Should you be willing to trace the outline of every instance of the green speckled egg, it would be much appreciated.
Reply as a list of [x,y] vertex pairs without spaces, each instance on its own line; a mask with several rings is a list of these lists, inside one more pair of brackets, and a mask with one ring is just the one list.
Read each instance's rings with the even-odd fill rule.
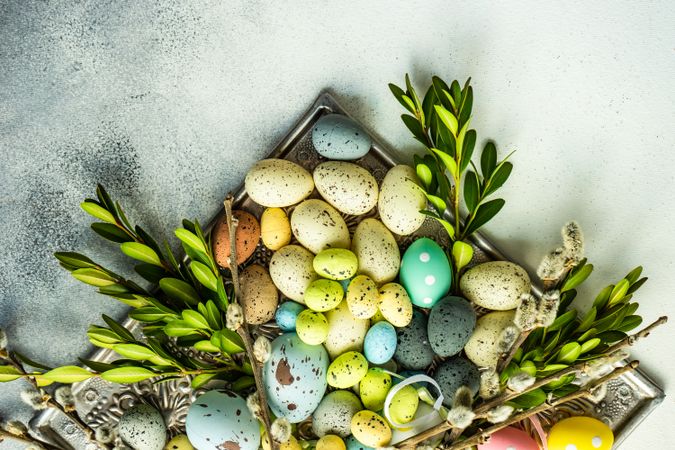
[[356,274],[358,267],[358,261],[356,255],[350,250],[339,248],[332,248],[321,251],[317,254],[313,261],[314,270],[321,276],[328,279],[337,281],[349,279]]
[[299,314],[296,323],[296,332],[301,340],[305,343],[311,345],[318,345],[323,343],[327,337],[329,328],[327,319],[325,317],[322,313],[306,309]]
[[392,433],[384,418],[377,414],[369,410],[363,410],[354,415],[351,422],[351,430],[354,437],[360,442],[368,446],[376,448],[385,446],[390,442]]
[[321,312],[328,311],[334,308],[343,300],[344,292],[341,284],[335,281],[324,279],[320,279],[312,282],[308,287],[305,292],[304,300],[306,305],[312,310]]
[[393,396],[389,411],[391,419],[397,423],[404,424],[413,420],[419,404],[419,397],[415,388],[411,385],[407,385],[399,391]]
[[375,411],[380,411],[383,407],[385,399],[392,385],[392,380],[390,375],[378,368],[370,368],[359,384],[359,394],[365,408]]
[[327,373],[327,380],[328,384],[334,387],[343,389],[352,387],[358,383],[366,374],[368,370],[368,363],[365,357],[360,353],[351,351],[341,355],[332,362],[329,367]]
[[164,450],[195,450],[195,449],[190,442],[188,438],[185,434],[180,434],[171,439],[165,446]]
[[351,281],[348,287],[346,298],[350,311],[354,317],[362,319],[367,319],[373,316],[377,311],[379,303],[379,293],[376,284],[372,279],[365,275],[359,275]]
[[406,251],[402,259],[400,273],[400,280],[408,293],[414,305],[425,308],[430,308],[441,298],[448,293],[451,285],[452,275],[449,261],[443,249],[433,240],[426,238],[420,238],[415,241]]

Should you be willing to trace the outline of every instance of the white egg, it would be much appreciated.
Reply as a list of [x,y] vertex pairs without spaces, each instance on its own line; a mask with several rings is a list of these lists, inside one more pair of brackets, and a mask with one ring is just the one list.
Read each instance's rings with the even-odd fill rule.
[[303,247],[296,245],[288,245],[275,252],[270,260],[269,273],[275,286],[287,297],[300,303],[304,304],[304,297],[307,287],[319,277],[314,270],[313,265],[314,255]]
[[530,292],[531,284],[527,272],[521,267],[513,263],[505,261],[491,261],[476,266],[468,270],[462,277],[460,281],[460,289],[466,298],[478,305],[488,309],[504,311],[513,309],[519,306],[521,294]]
[[151,406],[146,404],[138,404],[126,410],[120,419],[118,427],[118,431],[120,436],[125,443],[137,450],[162,450],[167,440],[166,431],[166,427],[161,413]]
[[513,320],[515,316],[515,311],[497,311],[486,314],[477,320],[475,329],[464,348],[467,358],[480,367],[491,367],[495,365],[499,357],[499,343],[502,333],[506,327],[513,325]]
[[301,166],[288,160],[276,159],[266,159],[257,162],[249,171],[245,179],[245,188],[249,196],[257,203],[266,207],[285,207],[298,203],[310,195],[315,187],[311,174]]
[[315,168],[313,175],[315,186],[322,197],[339,211],[346,214],[359,215],[366,213],[376,206],[379,192],[377,181],[366,169],[354,163],[335,161],[326,161]]
[[324,201],[316,199],[309,199],[296,206],[291,217],[291,226],[293,234],[302,245],[315,254],[329,248],[350,248],[349,230],[344,220],[337,210]]
[[378,206],[381,221],[393,232],[400,235],[407,235],[411,234],[421,227],[425,219],[424,215],[418,212],[426,208],[426,197],[419,187],[419,182],[414,169],[406,165],[397,165],[389,170],[381,184]]
[[358,224],[354,233],[352,244],[352,250],[357,257],[359,265],[357,272],[368,276],[379,285],[389,282],[395,279],[398,273],[401,260],[399,248],[393,235],[382,222],[376,219],[369,218],[363,220]]

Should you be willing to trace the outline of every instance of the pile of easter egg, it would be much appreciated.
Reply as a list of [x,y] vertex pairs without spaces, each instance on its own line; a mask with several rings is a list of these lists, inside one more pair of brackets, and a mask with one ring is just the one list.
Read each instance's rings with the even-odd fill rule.
[[[390,399],[387,413],[382,410],[389,391],[402,378],[427,371],[440,387],[444,405],[450,407],[457,388],[467,385],[475,395],[479,388],[479,367],[494,366],[498,355],[497,342],[502,330],[511,324],[521,295],[530,291],[530,280],[523,268],[508,262],[490,262],[473,266],[458,280],[452,280],[452,267],[446,251],[432,239],[421,237],[413,240],[401,257],[400,237],[415,234],[425,221],[426,199],[413,168],[403,165],[391,167],[380,184],[369,171],[354,162],[367,154],[372,144],[367,133],[347,117],[332,114],[323,117],[312,129],[312,143],[323,159],[311,173],[299,164],[283,159],[265,159],[254,164],[245,178],[246,194],[264,210],[258,217],[246,211],[234,212],[240,223],[235,234],[238,263],[243,264],[252,256],[260,242],[273,253],[268,267],[249,263],[241,273],[241,300],[247,322],[254,325],[275,321],[282,334],[271,342],[271,353],[262,370],[270,411],[294,425],[311,417],[317,449],[366,449],[393,445],[442,421],[439,414],[419,397],[415,384],[403,387]],[[187,418],[187,435],[198,449],[232,448],[250,450],[269,445],[269,437],[262,436],[243,399],[236,394],[212,391],[197,399]],[[219,264],[228,268],[230,248],[229,234],[224,217],[213,229],[214,252]],[[282,446],[283,450],[300,449],[296,437]],[[478,319],[473,305],[494,311]],[[409,428],[404,425],[422,416],[428,419]],[[453,285],[462,293],[463,297],[448,294]],[[345,218],[356,224],[351,234]]]

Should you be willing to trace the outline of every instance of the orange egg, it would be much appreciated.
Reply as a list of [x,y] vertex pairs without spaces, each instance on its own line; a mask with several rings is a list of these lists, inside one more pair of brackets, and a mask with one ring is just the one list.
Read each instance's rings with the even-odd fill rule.
[[554,425],[550,431],[548,439],[548,446],[549,450],[611,450],[614,440],[613,434],[610,428],[604,423],[596,419],[588,417],[573,417],[563,420]]
[[539,446],[529,434],[522,430],[512,427],[507,427],[492,434],[488,442],[477,446],[477,450],[539,450]]
[[[238,220],[238,225],[236,229],[235,240],[237,259],[237,265],[245,262],[254,252],[260,239],[260,226],[256,218],[251,214],[245,211],[239,210],[235,210],[232,215]],[[230,264],[229,258],[231,252],[229,230],[225,215],[222,215],[214,226],[212,234],[214,255],[217,263],[222,267],[229,268]]]

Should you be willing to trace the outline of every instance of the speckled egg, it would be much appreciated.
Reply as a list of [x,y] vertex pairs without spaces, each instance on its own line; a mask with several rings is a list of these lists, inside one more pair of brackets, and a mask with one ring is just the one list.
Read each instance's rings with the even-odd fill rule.
[[247,407],[245,400],[237,394],[227,391],[218,391],[212,390],[198,397],[189,408],[186,420],[186,432],[192,445],[201,450],[219,450],[225,448],[245,450],[257,450],[260,444],[260,431],[258,422],[252,415]]
[[168,442],[164,448],[164,450],[195,450],[195,449],[190,442],[186,434],[179,434],[174,437]]
[[391,431],[384,418],[370,410],[363,410],[354,415],[351,422],[351,430],[354,437],[360,442],[371,447],[380,447],[385,446],[391,441]]
[[548,441],[548,446],[549,450],[610,450],[614,442],[614,438],[612,430],[604,423],[594,418],[588,417],[571,417],[562,420],[554,425],[549,432]]
[[464,349],[466,355],[472,362],[480,367],[491,367],[495,365],[499,357],[499,344],[502,333],[507,326],[513,325],[513,320],[515,315],[515,311],[496,311],[487,314],[478,319],[474,330]]
[[315,450],[346,450],[346,446],[343,440],[339,436],[333,435],[327,435],[322,437],[317,441],[316,445]]
[[460,352],[471,336],[476,324],[476,314],[470,303],[461,297],[449,296],[443,298],[435,304],[430,313],[428,321],[428,335],[431,346],[436,354],[442,357],[447,357],[452,356]]
[[314,255],[303,247],[296,245],[290,245],[283,247],[272,255],[269,266],[269,273],[276,287],[287,297],[300,303],[304,303],[304,297],[307,287],[319,277],[314,270],[312,263]]
[[358,275],[350,282],[346,295],[346,300],[350,311],[354,317],[362,319],[367,319],[373,316],[377,312],[379,301],[379,294],[376,283],[366,275]]
[[329,359],[324,347],[320,345],[310,345],[303,343],[295,333],[287,333],[278,337],[273,341],[270,359],[265,364],[263,368],[263,379],[270,407],[277,417],[284,417],[292,423],[301,422],[311,415],[319,404],[327,388],[326,377]]
[[314,270],[322,277],[332,280],[342,281],[353,277],[356,273],[358,269],[358,261],[356,255],[350,250],[339,248],[333,248],[324,250],[317,254],[313,261]]
[[260,219],[261,237],[264,245],[271,250],[277,250],[289,244],[291,240],[291,229],[290,222],[284,210],[280,208],[267,208],[262,214]]
[[428,340],[427,329],[427,317],[422,313],[414,310],[412,319],[409,325],[398,329],[397,347],[394,356],[395,360],[402,366],[408,369],[419,370],[426,369],[433,361],[434,354]]
[[489,441],[484,444],[479,444],[477,447],[478,450],[540,450],[539,446],[529,434],[522,430],[512,427],[506,427],[492,434],[491,435]]
[[306,308],[302,305],[292,301],[286,301],[280,305],[275,314],[275,321],[279,327],[283,332],[295,331],[297,318],[301,311],[302,311]]
[[327,114],[319,119],[314,126],[312,130],[312,143],[319,154],[329,159],[338,160],[355,160],[364,156],[370,149],[372,142],[370,136],[358,123],[346,116],[338,114]]
[[167,440],[167,429],[161,413],[151,406],[146,404],[137,404],[124,412],[119,421],[118,429],[119,435],[126,444],[137,450],[162,450]]
[[245,177],[245,189],[252,200],[265,207],[284,207],[293,205],[300,202],[311,194],[314,188],[313,178],[309,172],[299,165],[290,161],[281,159],[267,159],[256,162]]
[[337,161],[328,161],[318,165],[313,174],[315,185],[318,191],[325,200],[339,211],[345,214],[356,215],[364,214],[376,207],[379,191],[376,179],[364,168],[353,163]]
[[[251,257],[255,250],[260,239],[260,226],[256,218],[251,214],[245,211],[239,210],[233,211],[233,216],[239,221],[235,233],[235,244],[236,248],[237,264],[241,264]],[[223,214],[217,221],[212,231],[213,247],[213,251],[216,261],[221,267],[230,268],[230,259],[231,250],[229,230],[225,217]]]
[[306,290],[304,300],[306,305],[312,310],[322,312],[330,310],[336,307],[342,300],[344,296],[344,292],[342,286],[336,281],[324,279],[319,279],[312,282]]
[[384,371],[378,368],[370,368],[360,382],[359,387],[359,394],[365,408],[370,410],[377,411],[382,409],[387,395],[392,385],[392,379],[390,375]]
[[351,243],[349,231],[344,220],[337,210],[324,201],[316,199],[308,199],[297,205],[291,216],[291,225],[292,231],[297,240],[315,255],[328,248],[349,248]]
[[359,319],[354,317],[350,311],[345,299],[334,309],[326,312],[325,315],[329,324],[329,333],[324,345],[331,357],[333,359],[348,351],[362,351],[365,337],[369,327],[370,321],[367,319]]
[[392,281],[396,278],[400,267],[400,253],[398,245],[394,237],[384,224],[376,219],[368,218],[361,221],[355,229],[352,242],[352,249],[358,260],[358,273],[366,275],[375,281],[378,285]]
[[311,345],[319,345],[324,342],[328,334],[328,323],[325,317],[322,313],[306,309],[298,315],[296,323],[296,331],[301,340],[305,343]]
[[455,356],[443,362],[435,371],[433,378],[439,385],[444,396],[443,404],[447,406],[451,406],[453,401],[455,392],[462,386],[469,386],[474,395],[478,392],[480,380],[480,375],[477,367],[470,361],[460,356]]
[[373,448],[365,445],[360,442],[352,435],[347,438],[345,442],[347,447],[347,450],[376,450]]
[[[278,450],[303,450],[297,439],[293,435],[292,434],[287,442],[278,445]],[[263,450],[271,450],[271,447],[268,436],[263,430],[262,433],[262,446]]]
[[366,335],[364,343],[364,354],[369,362],[376,364],[382,364],[390,360],[393,356],[396,348],[397,336],[396,331],[390,323],[385,321],[381,321],[373,325],[369,330]]
[[385,321],[386,319],[382,314],[379,308],[378,309],[374,315],[370,318],[371,325],[382,321]]
[[425,209],[427,201],[423,192],[419,187],[419,181],[413,168],[406,165],[397,165],[389,170],[382,181],[378,203],[378,208],[381,219],[388,229],[399,235],[408,235],[413,233],[421,227],[425,219],[424,215],[419,212]]
[[245,313],[246,321],[251,324],[261,324],[270,321],[274,316],[278,303],[278,292],[267,270],[256,263],[245,268],[240,275],[241,302]]
[[392,430],[392,437],[390,445],[394,445],[431,428],[443,422],[443,419],[437,411],[433,409],[433,407],[421,401],[414,416],[413,420],[424,419],[413,427],[406,426],[406,428]]
[[365,357],[360,353],[352,351],[338,356],[329,366],[327,374],[327,380],[329,385],[341,389],[349,388],[359,383],[366,374],[368,370],[368,363]]
[[412,303],[407,292],[403,286],[397,283],[388,283],[380,287],[379,292],[380,297],[379,310],[382,317],[396,327],[404,327],[408,325],[412,319],[413,311]]
[[419,397],[416,389],[411,385],[407,385],[394,394],[389,409],[390,418],[395,422],[399,424],[404,424],[413,420],[419,404]]
[[326,395],[321,402],[312,415],[312,430],[318,437],[322,437],[328,434],[334,434],[342,437],[346,437],[350,434],[351,420],[355,413],[363,409],[361,402],[353,392],[342,390],[337,390]]
[[428,238],[420,238],[411,244],[404,254],[401,264],[400,281],[408,293],[413,304],[425,308],[430,308],[441,298],[448,293],[451,285],[452,273],[449,261],[443,249],[434,241]]
[[465,272],[460,281],[460,289],[465,297],[476,304],[485,308],[495,310],[507,310],[514,309],[519,305],[521,294],[530,292],[531,284],[527,272],[521,267],[513,263],[505,261],[491,261],[476,266]]

